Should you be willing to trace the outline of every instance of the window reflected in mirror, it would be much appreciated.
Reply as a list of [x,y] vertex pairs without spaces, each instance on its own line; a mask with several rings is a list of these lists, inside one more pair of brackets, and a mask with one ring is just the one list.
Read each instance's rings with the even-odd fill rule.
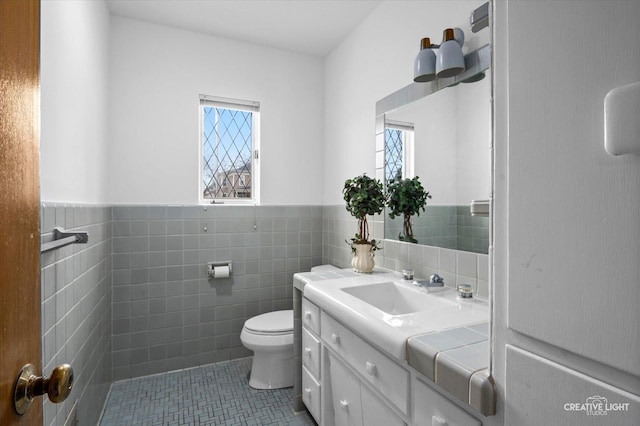
[[413,155],[414,131],[413,123],[394,122],[389,120],[385,122],[385,181],[388,182],[396,178],[402,178],[413,177]]

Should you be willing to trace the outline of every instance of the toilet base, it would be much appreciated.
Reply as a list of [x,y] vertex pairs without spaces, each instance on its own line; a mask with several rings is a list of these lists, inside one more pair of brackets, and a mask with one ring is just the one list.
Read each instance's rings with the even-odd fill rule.
[[266,356],[254,355],[251,369],[249,373],[249,387],[256,389],[273,389],[284,388],[293,386],[293,357],[287,354],[283,354],[283,356],[275,356],[272,352]]

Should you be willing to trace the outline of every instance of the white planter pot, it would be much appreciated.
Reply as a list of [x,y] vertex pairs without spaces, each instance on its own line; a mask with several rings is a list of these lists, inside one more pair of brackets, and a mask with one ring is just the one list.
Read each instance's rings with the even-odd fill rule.
[[352,244],[352,248],[355,250],[352,261],[352,266],[355,272],[362,273],[371,273],[375,265],[374,258],[373,246],[370,244]]

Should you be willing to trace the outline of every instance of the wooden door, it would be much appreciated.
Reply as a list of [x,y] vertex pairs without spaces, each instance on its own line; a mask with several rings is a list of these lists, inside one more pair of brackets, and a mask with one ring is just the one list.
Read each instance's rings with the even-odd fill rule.
[[39,177],[38,166],[39,122],[39,0],[0,0],[0,237],[0,425],[42,425],[42,399],[36,399],[27,413],[21,417],[14,413],[12,403],[13,384],[22,366],[30,362],[41,373],[40,286],[39,255],[40,244],[39,231]]

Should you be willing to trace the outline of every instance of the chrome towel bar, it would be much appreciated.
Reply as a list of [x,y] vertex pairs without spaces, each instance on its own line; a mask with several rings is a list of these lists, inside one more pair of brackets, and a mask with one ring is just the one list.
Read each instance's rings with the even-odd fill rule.
[[86,244],[88,241],[88,232],[67,232],[63,229],[59,227],[55,227],[53,231],[53,241],[47,242],[41,244],[41,254],[70,244],[78,243],[82,243]]

